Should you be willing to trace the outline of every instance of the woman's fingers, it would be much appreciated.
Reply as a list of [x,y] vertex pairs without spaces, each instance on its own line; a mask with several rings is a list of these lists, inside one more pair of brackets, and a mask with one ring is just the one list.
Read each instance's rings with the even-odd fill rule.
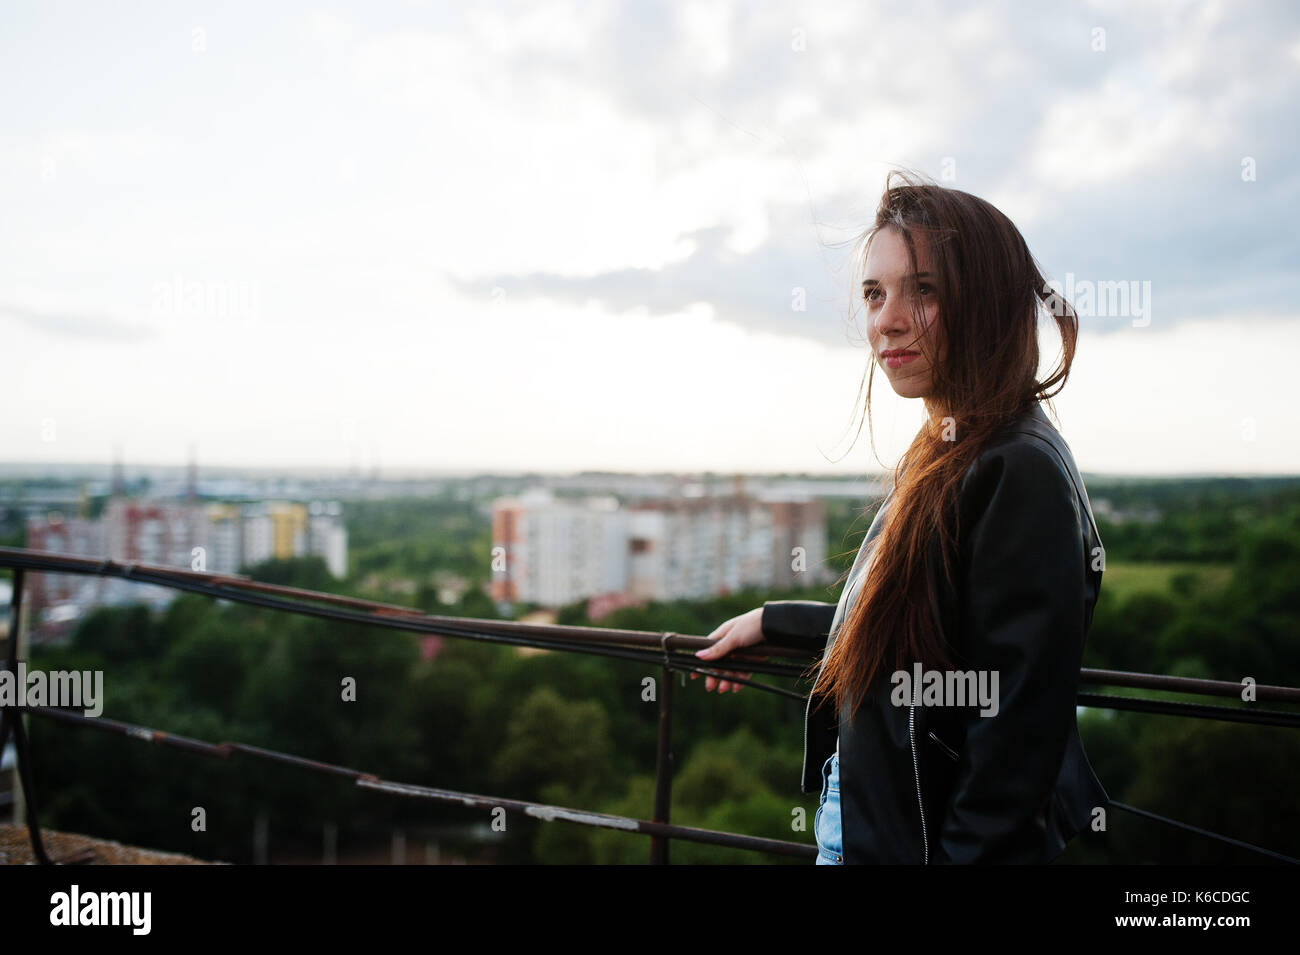
[[731,634],[731,628],[728,622],[709,635],[715,641],[708,646],[699,650],[694,654],[699,658],[705,660],[713,660],[725,656],[732,651],[734,640]]
[[[721,625],[709,636],[715,640],[708,646],[697,651],[695,655],[701,660],[710,661],[724,657],[731,652],[733,641],[731,637],[732,621],[728,620]],[[716,685],[722,693],[723,682],[712,676],[706,675],[705,679],[706,692],[712,692]],[[697,675],[692,672],[692,679]]]
[[[723,659],[736,650],[745,649],[753,640],[742,640],[741,633],[737,631],[736,622],[745,618],[738,617],[724,622],[708,636],[714,641],[695,653],[698,659],[707,663]],[[706,674],[705,679],[706,692],[711,692],[716,688],[719,693],[738,692],[742,684]],[[737,677],[747,680],[751,674],[725,670],[721,672],[721,676]],[[699,675],[693,671],[690,678],[694,679]]]
[[[743,688],[744,684],[738,683],[732,683],[724,681],[719,688],[719,693],[726,693],[729,688],[731,692],[738,692]],[[733,671],[727,671],[725,675],[737,677],[741,679],[749,679],[753,674]]]
[[[712,677],[706,677],[706,690],[712,690],[715,683],[719,693],[734,692],[738,692],[744,685],[725,680],[719,680]],[[736,671],[722,671],[723,676],[737,677],[741,679],[750,679],[753,674]]]
[[[716,687],[719,693],[726,692],[726,688],[729,684],[712,675],[705,674],[705,684],[707,693],[713,691]],[[724,675],[733,675],[728,671],[720,671]],[[692,673],[693,677],[697,674]]]

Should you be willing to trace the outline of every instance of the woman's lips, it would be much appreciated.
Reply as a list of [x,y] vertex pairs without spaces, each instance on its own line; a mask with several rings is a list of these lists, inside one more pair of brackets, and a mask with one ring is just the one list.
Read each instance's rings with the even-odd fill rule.
[[887,367],[892,368],[896,368],[909,363],[919,357],[919,353],[909,352],[911,353],[887,355],[883,358]]

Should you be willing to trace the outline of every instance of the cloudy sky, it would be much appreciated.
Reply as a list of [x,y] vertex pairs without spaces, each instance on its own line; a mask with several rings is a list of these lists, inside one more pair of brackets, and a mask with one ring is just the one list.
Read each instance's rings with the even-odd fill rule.
[[1300,15],[1291,4],[1100,2],[1045,16],[1041,3],[691,3],[668,3],[6,4],[0,19],[0,370],[7,399],[0,420],[0,461],[108,461],[118,446],[128,462],[217,464],[403,468],[808,470],[852,475],[893,465],[920,420],[920,403],[896,398],[881,374],[873,391],[876,453],[858,419],[867,345],[850,289],[852,242],[869,223],[888,168],[901,164],[993,201],[1017,223],[1048,275],[1067,288],[1122,281],[1134,294],[1124,314],[1085,310],[1075,371],[1055,407],[1083,470],[1122,473],[1300,473],[1294,402],[1300,341],[1295,130],[1300,123]]

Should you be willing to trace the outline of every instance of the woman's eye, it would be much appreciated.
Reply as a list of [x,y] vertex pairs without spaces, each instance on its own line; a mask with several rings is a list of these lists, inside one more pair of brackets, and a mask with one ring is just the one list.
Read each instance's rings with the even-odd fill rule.
[[[873,288],[863,293],[865,301],[873,303],[879,301],[882,297],[882,291],[878,288]],[[937,290],[935,286],[929,283],[922,283],[915,287],[920,295],[932,295],[937,294]]]

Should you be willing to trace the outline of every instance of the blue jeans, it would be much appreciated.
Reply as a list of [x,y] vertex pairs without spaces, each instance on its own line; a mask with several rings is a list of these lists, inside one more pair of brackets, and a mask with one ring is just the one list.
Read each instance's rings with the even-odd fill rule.
[[844,865],[840,797],[838,752],[825,761],[822,769],[823,787],[820,804],[814,818],[814,835],[819,849],[816,865]]

